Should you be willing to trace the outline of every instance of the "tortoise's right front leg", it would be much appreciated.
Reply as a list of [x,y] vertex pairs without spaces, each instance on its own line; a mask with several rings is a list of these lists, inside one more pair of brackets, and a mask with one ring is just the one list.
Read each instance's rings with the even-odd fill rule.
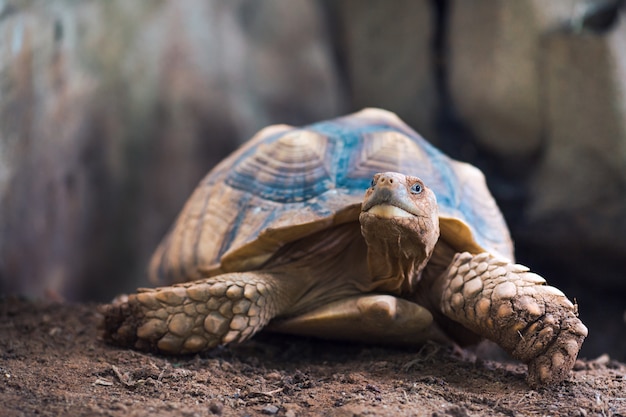
[[143,289],[129,296],[127,301],[110,305],[104,306],[104,339],[115,344],[132,347],[142,350],[155,350],[170,354],[199,352],[223,344],[242,341],[250,337],[264,326],[287,306],[288,300],[293,299],[285,285],[286,280],[269,273],[248,272],[244,273],[230,273],[202,280],[154,289]]
[[497,258],[488,253],[473,255],[469,253],[460,253],[455,256],[450,266],[438,283],[437,294],[442,312],[450,318],[460,323],[472,331],[496,342],[514,357],[528,364],[527,382],[533,387],[561,382],[568,376],[588,330],[577,316],[576,308],[561,291],[546,284],[543,278],[529,271],[526,267]]

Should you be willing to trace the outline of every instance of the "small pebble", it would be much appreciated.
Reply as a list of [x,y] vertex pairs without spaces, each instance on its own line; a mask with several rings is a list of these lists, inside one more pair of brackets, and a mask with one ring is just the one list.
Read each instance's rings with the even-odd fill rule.
[[208,406],[210,412],[215,415],[221,415],[223,410],[223,406],[221,403],[215,402],[213,402],[209,404],[209,408]]
[[269,415],[274,415],[278,413],[279,409],[277,406],[273,405],[266,405],[266,406],[262,408],[261,412],[264,414]]
[[379,388],[376,386],[371,384],[367,384],[366,387],[367,390],[377,393],[379,393],[381,392]]
[[274,371],[265,375],[265,378],[268,380],[280,380],[282,379],[282,375],[278,372]]

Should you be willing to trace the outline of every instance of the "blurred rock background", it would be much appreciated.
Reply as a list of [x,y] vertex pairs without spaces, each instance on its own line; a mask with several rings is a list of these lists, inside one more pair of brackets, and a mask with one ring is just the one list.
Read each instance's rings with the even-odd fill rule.
[[518,261],[529,265],[578,301],[582,317],[591,330],[582,355],[593,356],[608,351],[617,359],[626,360],[626,4],[625,0],[273,0],[85,1],[0,0],[0,294],[20,294],[28,297],[102,301],[146,283],[143,271],[148,258],[195,185],[214,164],[262,127],[274,123],[304,124],[374,106],[392,110],[442,150],[483,169],[516,239]]

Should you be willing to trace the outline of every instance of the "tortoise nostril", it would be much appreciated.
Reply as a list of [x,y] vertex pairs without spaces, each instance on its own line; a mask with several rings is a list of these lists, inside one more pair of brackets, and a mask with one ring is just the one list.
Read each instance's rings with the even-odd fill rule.
[[394,182],[393,178],[390,177],[385,175],[380,178],[379,181],[381,185],[388,184],[390,185],[394,183]]

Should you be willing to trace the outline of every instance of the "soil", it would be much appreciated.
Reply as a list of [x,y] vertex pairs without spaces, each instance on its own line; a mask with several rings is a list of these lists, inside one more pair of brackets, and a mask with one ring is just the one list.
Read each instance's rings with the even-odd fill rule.
[[214,415],[255,416],[485,416],[565,415],[570,416],[626,416],[626,365],[604,355],[594,360],[578,360],[569,380],[556,387],[531,391],[524,382],[525,366],[513,362],[482,359],[458,350],[429,343],[420,349],[397,349],[333,342],[272,334],[261,334],[243,344],[188,357],[167,357],[127,350],[107,345],[99,339],[97,327],[100,319],[96,305],[34,302],[16,299],[4,299],[0,304],[0,415],[5,416],[210,416]]

